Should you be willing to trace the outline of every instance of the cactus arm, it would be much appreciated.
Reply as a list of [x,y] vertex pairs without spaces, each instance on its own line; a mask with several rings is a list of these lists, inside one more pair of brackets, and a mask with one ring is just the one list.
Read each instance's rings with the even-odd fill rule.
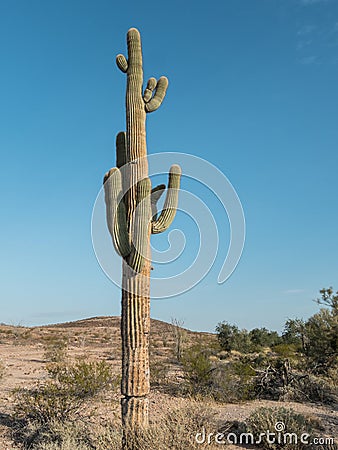
[[132,231],[132,246],[131,253],[128,259],[129,264],[135,272],[140,273],[144,265],[146,259],[149,258],[148,251],[148,240],[149,226],[151,218],[150,212],[151,212],[150,202],[151,184],[149,177],[138,182],[137,189],[137,207],[133,218]]
[[151,201],[152,219],[153,221],[157,219],[157,203],[160,198],[164,192],[166,186],[164,184],[160,184],[151,190]]
[[[126,132],[122,131],[117,134],[116,139],[116,164],[119,169],[122,168],[120,172],[122,181],[122,192],[124,196],[128,190],[128,184],[126,178],[127,178],[126,173],[126,167],[124,167],[127,162],[127,151]],[[123,197],[122,200],[125,210],[126,210],[125,198]]]
[[157,80],[154,78],[152,77],[148,80],[146,88],[144,92],[143,99],[145,102],[146,103],[150,101],[152,97],[153,91],[156,87],[157,83]]
[[123,167],[126,163],[126,133],[124,131],[117,133],[116,140],[116,162],[117,168],[119,168]]
[[120,171],[116,168],[112,168],[109,172],[107,172],[104,178],[104,185],[106,209],[106,218],[108,227],[113,243],[115,249],[120,256],[125,257],[130,254],[131,250],[129,241],[129,237],[126,219],[126,212],[124,203],[122,200],[121,177]]
[[158,81],[156,85],[155,93],[154,95],[149,102],[145,104],[145,108],[147,113],[153,112],[159,108],[166,94],[166,92],[168,85],[168,80],[166,77],[162,76]]
[[178,200],[179,186],[180,188],[181,169],[179,165],[174,165],[170,167],[169,175],[169,179],[168,188],[164,205],[163,209],[159,217],[152,221],[152,234],[156,234],[164,232],[170,225],[174,219],[177,210]]
[[128,63],[124,55],[120,54],[119,53],[116,57],[116,63],[118,67],[122,72],[126,73],[128,69]]

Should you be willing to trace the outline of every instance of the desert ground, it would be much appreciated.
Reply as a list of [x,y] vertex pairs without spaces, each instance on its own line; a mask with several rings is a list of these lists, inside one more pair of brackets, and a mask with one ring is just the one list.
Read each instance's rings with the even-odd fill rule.
[[[46,356],[46,348],[61,339],[67,340],[67,358],[72,361],[83,358],[87,361],[106,361],[111,367],[112,372],[118,377],[121,363],[121,344],[119,327],[120,317],[95,317],[74,322],[45,326],[31,327],[0,325],[0,360],[4,373],[0,381],[0,450],[24,449],[23,444],[13,439],[13,431],[15,427],[14,408],[15,396],[13,392],[15,388],[31,388],[38,383],[43,383],[48,377],[46,367],[50,362]],[[182,384],[182,371],[173,357],[173,348],[175,341],[173,325],[152,319],[151,328],[151,360],[164,365],[172,386]],[[217,403],[205,400],[200,401],[216,415],[219,423],[233,421],[243,422],[257,406],[280,406],[281,402],[262,400],[247,401],[234,404]],[[328,405],[309,403],[282,402],[282,406],[290,407],[296,411],[319,419],[323,427],[323,436],[338,437],[338,413],[335,405]],[[150,397],[151,421],[164,412],[185,404],[195,404],[196,400],[175,395],[171,389],[163,389],[160,382],[153,385]],[[119,414],[119,388],[105,391],[99,400],[90,405],[94,412],[90,419],[96,424],[102,424],[107,420],[116,418]],[[201,342],[212,345],[217,341],[216,335],[209,333],[201,333],[185,330],[187,342]],[[244,448],[236,446],[228,446],[227,448]]]

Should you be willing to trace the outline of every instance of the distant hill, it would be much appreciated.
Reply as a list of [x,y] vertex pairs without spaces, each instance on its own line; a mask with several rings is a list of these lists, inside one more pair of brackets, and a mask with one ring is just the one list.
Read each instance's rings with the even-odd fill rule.
[[[0,342],[9,343],[13,341],[27,344],[32,343],[42,343],[51,339],[66,339],[71,346],[87,345],[105,346],[108,347],[112,345],[117,349],[119,348],[121,343],[120,332],[120,316],[98,316],[95,317],[62,323],[58,323],[49,325],[28,327],[22,326],[0,325]],[[164,354],[168,354],[169,350],[174,346],[175,338],[175,326],[169,323],[155,319],[151,319],[151,328],[150,339],[151,347],[155,347],[158,350],[162,349]],[[217,340],[216,334],[205,332],[199,332],[193,331],[183,328],[185,336],[185,344],[189,346],[197,343],[214,345]]]

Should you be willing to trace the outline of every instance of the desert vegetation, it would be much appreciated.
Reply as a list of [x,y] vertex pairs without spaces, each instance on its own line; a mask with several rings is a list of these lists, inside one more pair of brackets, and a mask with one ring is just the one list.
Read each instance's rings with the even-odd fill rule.
[[[182,379],[176,388],[176,394],[211,399],[218,402],[238,402],[259,399],[280,401],[317,402],[334,405],[337,401],[337,383],[338,379],[337,354],[337,296],[331,288],[320,291],[321,296],[317,301],[323,308],[308,320],[292,319],[287,320],[282,334],[263,328],[256,328],[250,331],[239,329],[236,325],[221,321],[216,327],[216,340],[206,338],[191,344],[187,343],[177,353],[177,323],[174,329],[175,340],[173,357],[181,372]],[[155,366],[157,373],[162,370],[162,386],[170,383],[165,370],[165,364]],[[170,390],[175,390],[171,384]]]
[[[307,320],[288,319],[281,334],[261,327],[248,331],[222,321],[216,327],[216,333],[195,333],[183,328],[181,320],[173,320],[171,325],[153,320],[150,351],[151,387],[150,401],[153,409],[148,429],[139,428],[132,433],[130,446],[141,449],[171,449],[220,448],[214,441],[197,443],[195,434],[204,432],[214,436],[223,436],[230,448],[244,448],[250,444],[237,440],[242,436],[257,435],[273,428],[277,422],[283,422],[287,433],[307,433],[312,440],[318,437],[322,449],[335,449],[332,438],[336,436],[338,427],[337,400],[337,296],[331,288],[320,291],[319,311]],[[45,327],[19,328],[4,325],[0,327],[1,352],[1,407],[0,411],[1,449],[23,449],[54,450],[120,449],[122,436],[120,397],[121,343],[119,332],[119,318],[95,318],[76,322]],[[305,449],[310,447],[300,443],[279,444],[262,441],[255,447],[270,449]]]

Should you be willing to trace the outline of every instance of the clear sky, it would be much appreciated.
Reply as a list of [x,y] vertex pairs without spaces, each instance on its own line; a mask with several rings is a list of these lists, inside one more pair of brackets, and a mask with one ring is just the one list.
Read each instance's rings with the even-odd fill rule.
[[[170,84],[163,106],[148,118],[148,152],[186,152],[208,160],[227,176],[239,195],[246,218],[246,243],[240,263],[226,283],[218,286],[217,277],[222,261],[218,257],[208,276],[193,289],[177,297],[152,301],[152,317],[168,321],[175,317],[194,330],[213,330],[219,321],[225,320],[249,329],[260,326],[281,330],[286,319],[292,317],[308,317],[319,308],[312,301],[323,286],[338,289],[337,183],[338,149],[338,0],[262,0],[172,1],[163,3],[74,0],[3,0],[0,5],[1,87],[0,115],[1,273],[1,301],[0,322],[29,325],[51,323],[99,315],[118,315],[120,311],[120,293],[104,274],[96,260],[91,241],[91,214],[104,174],[114,164],[114,135],[125,128],[124,98],[126,77],[115,67],[115,54],[126,52],[125,34],[130,27],[137,27],[142,34],[145,77],[167,75]],[[187,242],[191,239],[188,225]],[[195,186],[197,195],[203,190]],[[179,228],[180,216],[174,224]]]

